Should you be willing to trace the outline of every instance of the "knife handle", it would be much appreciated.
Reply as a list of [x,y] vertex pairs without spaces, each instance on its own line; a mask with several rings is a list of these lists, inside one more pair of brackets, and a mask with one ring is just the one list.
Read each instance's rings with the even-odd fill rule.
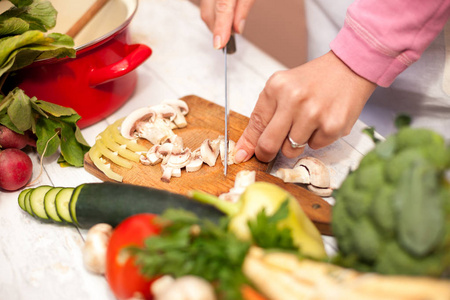
[[236,46],[235,37],[233,33],[232,35],[231,33],[230,38],[225,47],[226,47],[226,53],[228,54],[232,54],[236,52]]

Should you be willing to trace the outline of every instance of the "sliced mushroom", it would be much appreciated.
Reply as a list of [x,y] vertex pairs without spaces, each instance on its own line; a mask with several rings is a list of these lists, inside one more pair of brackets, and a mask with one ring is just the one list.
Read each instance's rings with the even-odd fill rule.
[[171,177],[180,177],[182,168],[188,165],[191,159],[191,152],[187,147],[182,153],[176,154],[171,153],[167,157],[166,162],[163,161],[163,164],[160,165],[163,171],[163,176],[162,174],[161,180],[165,182],[169,182]]
[[155,120],[159,118],[161,119],[165,119],[171,122],[174,120],[177,114],[177,110],[173,107],[167,104],[161,103],[162,104],[155,105],[151,107],[155,114],[152,120],[153,121],[157,121]]
[[313,192],[319,196],[324,197],[330,197],[333,191],[330,187],[330,175],[328,169],[323,162],[316,158],[312,157],[304,157],[299,159],[292,169],[280,168],[274,175],[280,178],[285,182],[288,182],[306,184],[308,189]]
[[308,190],[309,190],[315,194],[321,197],[328,197],[332,196],[333,190],[332,188],[322,188],[314,186],[310,184],[310,185],[307,186]]
[[142,163],[146,165],[155,165],[160,162],[162,161],[162,157],[157,153],[157,151],[160,146],[161,145],[155,145],[151,147],[145,155],[141,155],[141,160],[140,158],[141,163]]
[[330,175],[328,169],[323,162],[316,158],[312,157],[303,157],[294,165],[294,169],[301,166],[305,167],[308,170],[310,178],[310,184],[316,187],[325,188],[330,188]]
[[310,176],[308,170],[303,166],[299,166],[292,169],[286,168],[281,168],[276,171],[275,176],[282,179],[285,182],[293,183],[310,184]]
[[209,139],[205,139],[200,148],[200,154],[203,161],[211,167],[215,165],[217,158],[219,154],[219,143],[212,143]]
[[203,164],[203,161],[200,154],[200,149],[196,149],[196,150],[192,152],[191,159],[191,161],[186,166],[186,172],[194,172],[200,170]]
[[[230,165],[234,164],[235,162],[234,157],[235,151],[235,147],[236,143],[232,140],[229,140],[228,143],[228,149],[227,164]],[[220,141],[220,153],[222,164],[224,164],[225,156],[225,141],[226,140],[222,139]]]
[[163,143],[165,144],[158,145],[155,152],[160,158],[164,158],[172,154],[172,152],[174,145],[171,143]]
[[189,108],[186,102],[180,99],[169,99],[162,101],[162,103],[167,104],[173,107],[178,109],[183,115],[187,115],[189,111]]
[[256,173],[255,171],[245,170],[241,170],[243,171],[239,171],[236,175],[234,186],[235,189],[242,189],[242,192],[250,185],[254,183],[256,180]]
[[122,136],[128,139],[134,139],[138,137],[137,133],[137,129],[140,125],[140,123],[147,123],[154,115],[154,111],[149,107],[144,107],[138,109],[134,111],[126,117],[123,121],[121,125],[121,129],[120,131]]
[[186,166],[190,162],[191,158],[191,152],[189,148],[186,148],[183,152],[176,154],[172,153],[169,157],[168,162],[167,160],[167,165],[174,168],[180,168],[180,169]]
[[242,170],[236,174],[236,175],[235,181],[233,189],[232,187],[229,192],[219,195],[219,198],[223,200],[235,203],[238,202],[239,199],[241,195],[245,190],[248,186],[254,183],[256,179],[256,172],[254,171]]
[[160,144],[163,141],[174,134],[169,125],[164,120],[160,119],[156,119],[152,122],[141,123],[137,129],[139,137],[146,139],[154,145]]
[[161,168],[163,172],[161,177],[161,181],[168,183],[170,182],[170,178],[172,177],[173,168],[168,166],[165,164],[161,164]]
[[183,140],[180,136],[176,135],[174,135],[170,137],[163,143],[171,143],[173,146],[172,150],[172,154],[179,154],[183,152],[184,150],[184,144]]

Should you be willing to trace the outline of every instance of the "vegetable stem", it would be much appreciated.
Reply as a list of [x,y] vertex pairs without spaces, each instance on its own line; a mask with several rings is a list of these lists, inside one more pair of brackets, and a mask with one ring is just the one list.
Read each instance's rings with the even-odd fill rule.
[[208,204],[212,205],[221,211],[230,216],[236,215],[238,213],[239,209],[239,204],[235,203],[232,203],[221,199],[213,195],[203,192],[197,190],[193,190],[188,192],[188,196],[202,203]]

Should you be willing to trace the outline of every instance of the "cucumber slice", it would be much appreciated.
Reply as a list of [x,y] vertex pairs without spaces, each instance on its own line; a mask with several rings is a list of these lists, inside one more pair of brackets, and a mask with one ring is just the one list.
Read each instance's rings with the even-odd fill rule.
[[30,189],[24,189],[19,195],[18,199],[18,203],[21,209],[25,211],[26,211],[25,202],[25,198],[26,194],[30,193],[32,190],[32,188],[28,188]]
[[30,199],[31,191],[25,195],[24,202],[25,210],[32,216],[34,216],[33,211],[31,209]]
[[57,195],[59,191],[63,189],[62,187],[55,187],[50,190],[45,194],[44,201],[44,207],[45,211],[50,219],[57,222],[62,222],[62,220],[58,215],[56,208],[56,195]]
[[72,223],[72,221],[69,209],[69,204],[74,188],[64,188],[58,192],[56,196],[56,202],[55,200],[57,215],[63,220],[67,222]]
[[48,191],[52,189],[52,187],[50,186],[40,186],[31,191],[29,199],[32,212],[38,217],[45,220],[49,219],[49,218],[45,211],[44,206],[44,199],[45,195]]

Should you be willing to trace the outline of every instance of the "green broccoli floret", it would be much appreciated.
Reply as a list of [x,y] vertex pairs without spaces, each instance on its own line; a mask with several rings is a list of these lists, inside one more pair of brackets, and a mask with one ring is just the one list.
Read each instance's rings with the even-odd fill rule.
[[445,140],[435,132],[425,129],[415,129],[408,127],[401,127],[397,133],[376,144],[375,148],[362,159],[358,168],[350,174],[334,194],[336,202],[333,208],[332,228],[339,247],[337,263],[362,271],[369,271],[387,274],[419,275],[428,276],[450,276],[450,180],[448,176],[450,168],[450,147],[445,144]]

